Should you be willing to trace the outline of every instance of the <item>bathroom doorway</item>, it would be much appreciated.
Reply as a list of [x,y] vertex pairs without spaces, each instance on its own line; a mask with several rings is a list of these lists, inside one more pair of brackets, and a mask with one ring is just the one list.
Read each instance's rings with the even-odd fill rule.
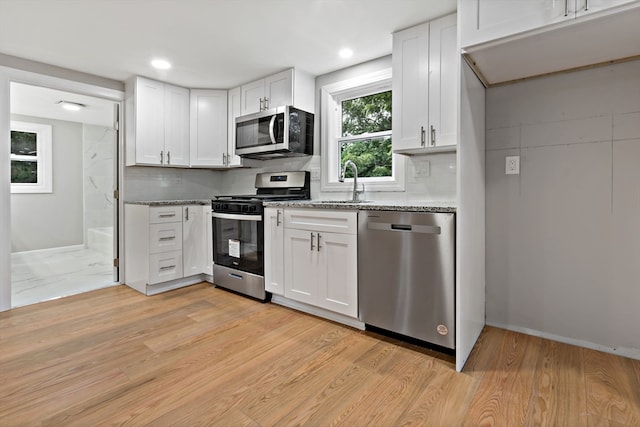
[[17,307],[118,284],[118,270],[114,261],[118,258],[118,204],[115,194],[118,184],[118,131],[114,125],[117,121],[119,103],[99,98],[25,84],[12,82],[10,86],[11,124],[11,307]]

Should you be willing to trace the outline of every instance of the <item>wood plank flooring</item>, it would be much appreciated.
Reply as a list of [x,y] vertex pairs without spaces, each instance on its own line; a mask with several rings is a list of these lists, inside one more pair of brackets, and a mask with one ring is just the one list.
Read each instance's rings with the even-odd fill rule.
[[0,313],[0,426],[96,426],[100,425],[215,426],[474,426],[485,425],[508,426],[640,426],[640,361],[621,357],[489,327],[485,328],[462,374],[454,371],[454,358],[368,332],[363,332],[272,304],[262,304],[203,283],[150,298],[121,285]]

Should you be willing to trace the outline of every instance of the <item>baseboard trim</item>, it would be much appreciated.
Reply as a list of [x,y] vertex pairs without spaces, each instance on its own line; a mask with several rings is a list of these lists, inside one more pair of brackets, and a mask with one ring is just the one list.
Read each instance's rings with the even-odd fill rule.
[[357,319],[353,318],[337,313],[290,299],[273,294],[270,302],[290,308],[333,321],[361,330],[365,330],[365,324]]
[[577,346],[630,358],[640,360],[640,349],[638,349],[623,347],[614,348],[605,346],[587,341],[566,337],[528,328],[487,321],[486,325],[521,333],[563,343]]

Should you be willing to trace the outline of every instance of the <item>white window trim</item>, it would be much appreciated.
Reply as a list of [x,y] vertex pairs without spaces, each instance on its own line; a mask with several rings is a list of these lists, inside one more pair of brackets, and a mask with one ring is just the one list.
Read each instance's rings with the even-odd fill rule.
[[[339,114],[339,104],[343,99],[353,98],[356,93],[361,96],[391,89],[391,68],[389,68],[361,76],[326,85],[321,88],[321,115],[322,119],[321,128],[322,172],[321,191],[350,191],[353,187],[353,178],[347,178],[343,184],[337,180],[340,172],[339,159],[340,155],[337,140],[341,134],[342,119]],[[359,183],[363,183],[366,191],[405,191],[405,156],[393,154],[393,177],[359,178]]]
[[[38,183],[11,183],[11,193],[52,193],[52,126],[50,125],[17,121],[11,121],[11,131],[16,131],[37,133],[36,142],[37,151],[38,155],[34,159],[38,165]],[[18,156],[11,154],[11,160],[15,160]]]

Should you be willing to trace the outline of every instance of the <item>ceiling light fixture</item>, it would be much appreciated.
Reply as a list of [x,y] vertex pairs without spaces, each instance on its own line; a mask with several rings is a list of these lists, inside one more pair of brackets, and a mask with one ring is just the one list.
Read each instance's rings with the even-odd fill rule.
[[171,68],[171,64],[169,61],[162,59],[155,59],[151,61],[151,64],[154,68],[162,70],[166,70]]
[[61,106],[63,108],[69,111],[78,111],[87,106],[84,104],[69,101],[65,101],[63,100],[64,101],[59,101],[57,104]]
[[351,49],[347,48],[344,48],[339,51],[339,56],[344,59],[348,59],[349,58],[353,55],[353,51]]

